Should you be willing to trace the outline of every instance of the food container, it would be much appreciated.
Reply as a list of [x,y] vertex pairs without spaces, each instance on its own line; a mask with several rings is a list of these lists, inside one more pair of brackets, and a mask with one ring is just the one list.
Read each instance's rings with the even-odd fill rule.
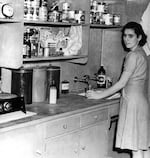
[[47,83],[46,74],[46,67],[37,67],[33,69],[33,77],[32,92],[32,102],[42,102],[46,101],[46,87]]
[[32,77],[33,73],[32,69],[20,69],[16,70],[12,70],[12,77],[11,86],[12,84],[11,89],[11,93],[14,94],[15,94],[21,97],[24,97],[26,105],[27,104],[31,104],[32,102]]
[[80,24],[84,24],[85,22],[85,11],[79,10],[75,10],[75,18],[76,22]]
[[50,93],[49,95],[51,84],[52,86],[54,82],[57,90],[57,98],[59,98],[59,94],[60,80],[60,67],[58,66],[51,66],[47,68],[47,93],[46,91],[47,101],[49,99]]

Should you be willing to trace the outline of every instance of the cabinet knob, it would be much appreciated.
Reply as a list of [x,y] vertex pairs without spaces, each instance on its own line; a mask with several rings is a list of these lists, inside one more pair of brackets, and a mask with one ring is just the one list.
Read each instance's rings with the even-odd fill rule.
[[95,114],[94,119],[97,120],[98,118],[97,114],[96,116]]
[[78,149],[75,149],[74,152],[76,155],[78,153]]
[[67,129],[67,124],[64,124],[63,127],[63,129]]
[[42,155],[42,152],[40,150],[36,150],[36,154],[40,156]]
[[84,146],[80,149],[85,150],[86,148],[86,146]]

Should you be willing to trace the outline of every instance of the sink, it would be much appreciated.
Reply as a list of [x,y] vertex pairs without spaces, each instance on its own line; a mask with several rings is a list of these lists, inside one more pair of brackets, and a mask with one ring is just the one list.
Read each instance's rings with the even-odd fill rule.
[[[119,92],[118,92],[104,99],[113,99],[120,98],[120,96],[121,96]],[[86,93],[84,92],[76,94],[82,96],[86,97]],[[102,92],[102,90],[96,90],[94,91],[101,92]]]

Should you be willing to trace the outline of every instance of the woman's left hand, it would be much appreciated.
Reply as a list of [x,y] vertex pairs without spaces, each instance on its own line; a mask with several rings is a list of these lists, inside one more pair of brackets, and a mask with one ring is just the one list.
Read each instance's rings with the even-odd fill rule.
[[101,99],[102,97],[101,93],[102,95],[102,91],[100,91],[88,90],[86,93],[86,97],[89,99]]

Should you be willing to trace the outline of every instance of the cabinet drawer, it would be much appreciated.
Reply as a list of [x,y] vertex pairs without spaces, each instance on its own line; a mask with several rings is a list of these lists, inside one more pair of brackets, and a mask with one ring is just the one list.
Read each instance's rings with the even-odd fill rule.
[[69,117],[64,119],[56,120],[57,121],[48,122],[46,125],[46,138],[54,136],[65,133],[66,132],[68,132],[79,128],[80,126],[80,118],[79,116],[77,117]]
[[115,116],[119,114],[119,104],[113,104],[109,109],[109,113],[110,117]]
[[104,110],[100,110],[86,113],[81,115],[81,127],[96,123],[102,121],[109,119],[108,118],[108,110],[106,109]]

